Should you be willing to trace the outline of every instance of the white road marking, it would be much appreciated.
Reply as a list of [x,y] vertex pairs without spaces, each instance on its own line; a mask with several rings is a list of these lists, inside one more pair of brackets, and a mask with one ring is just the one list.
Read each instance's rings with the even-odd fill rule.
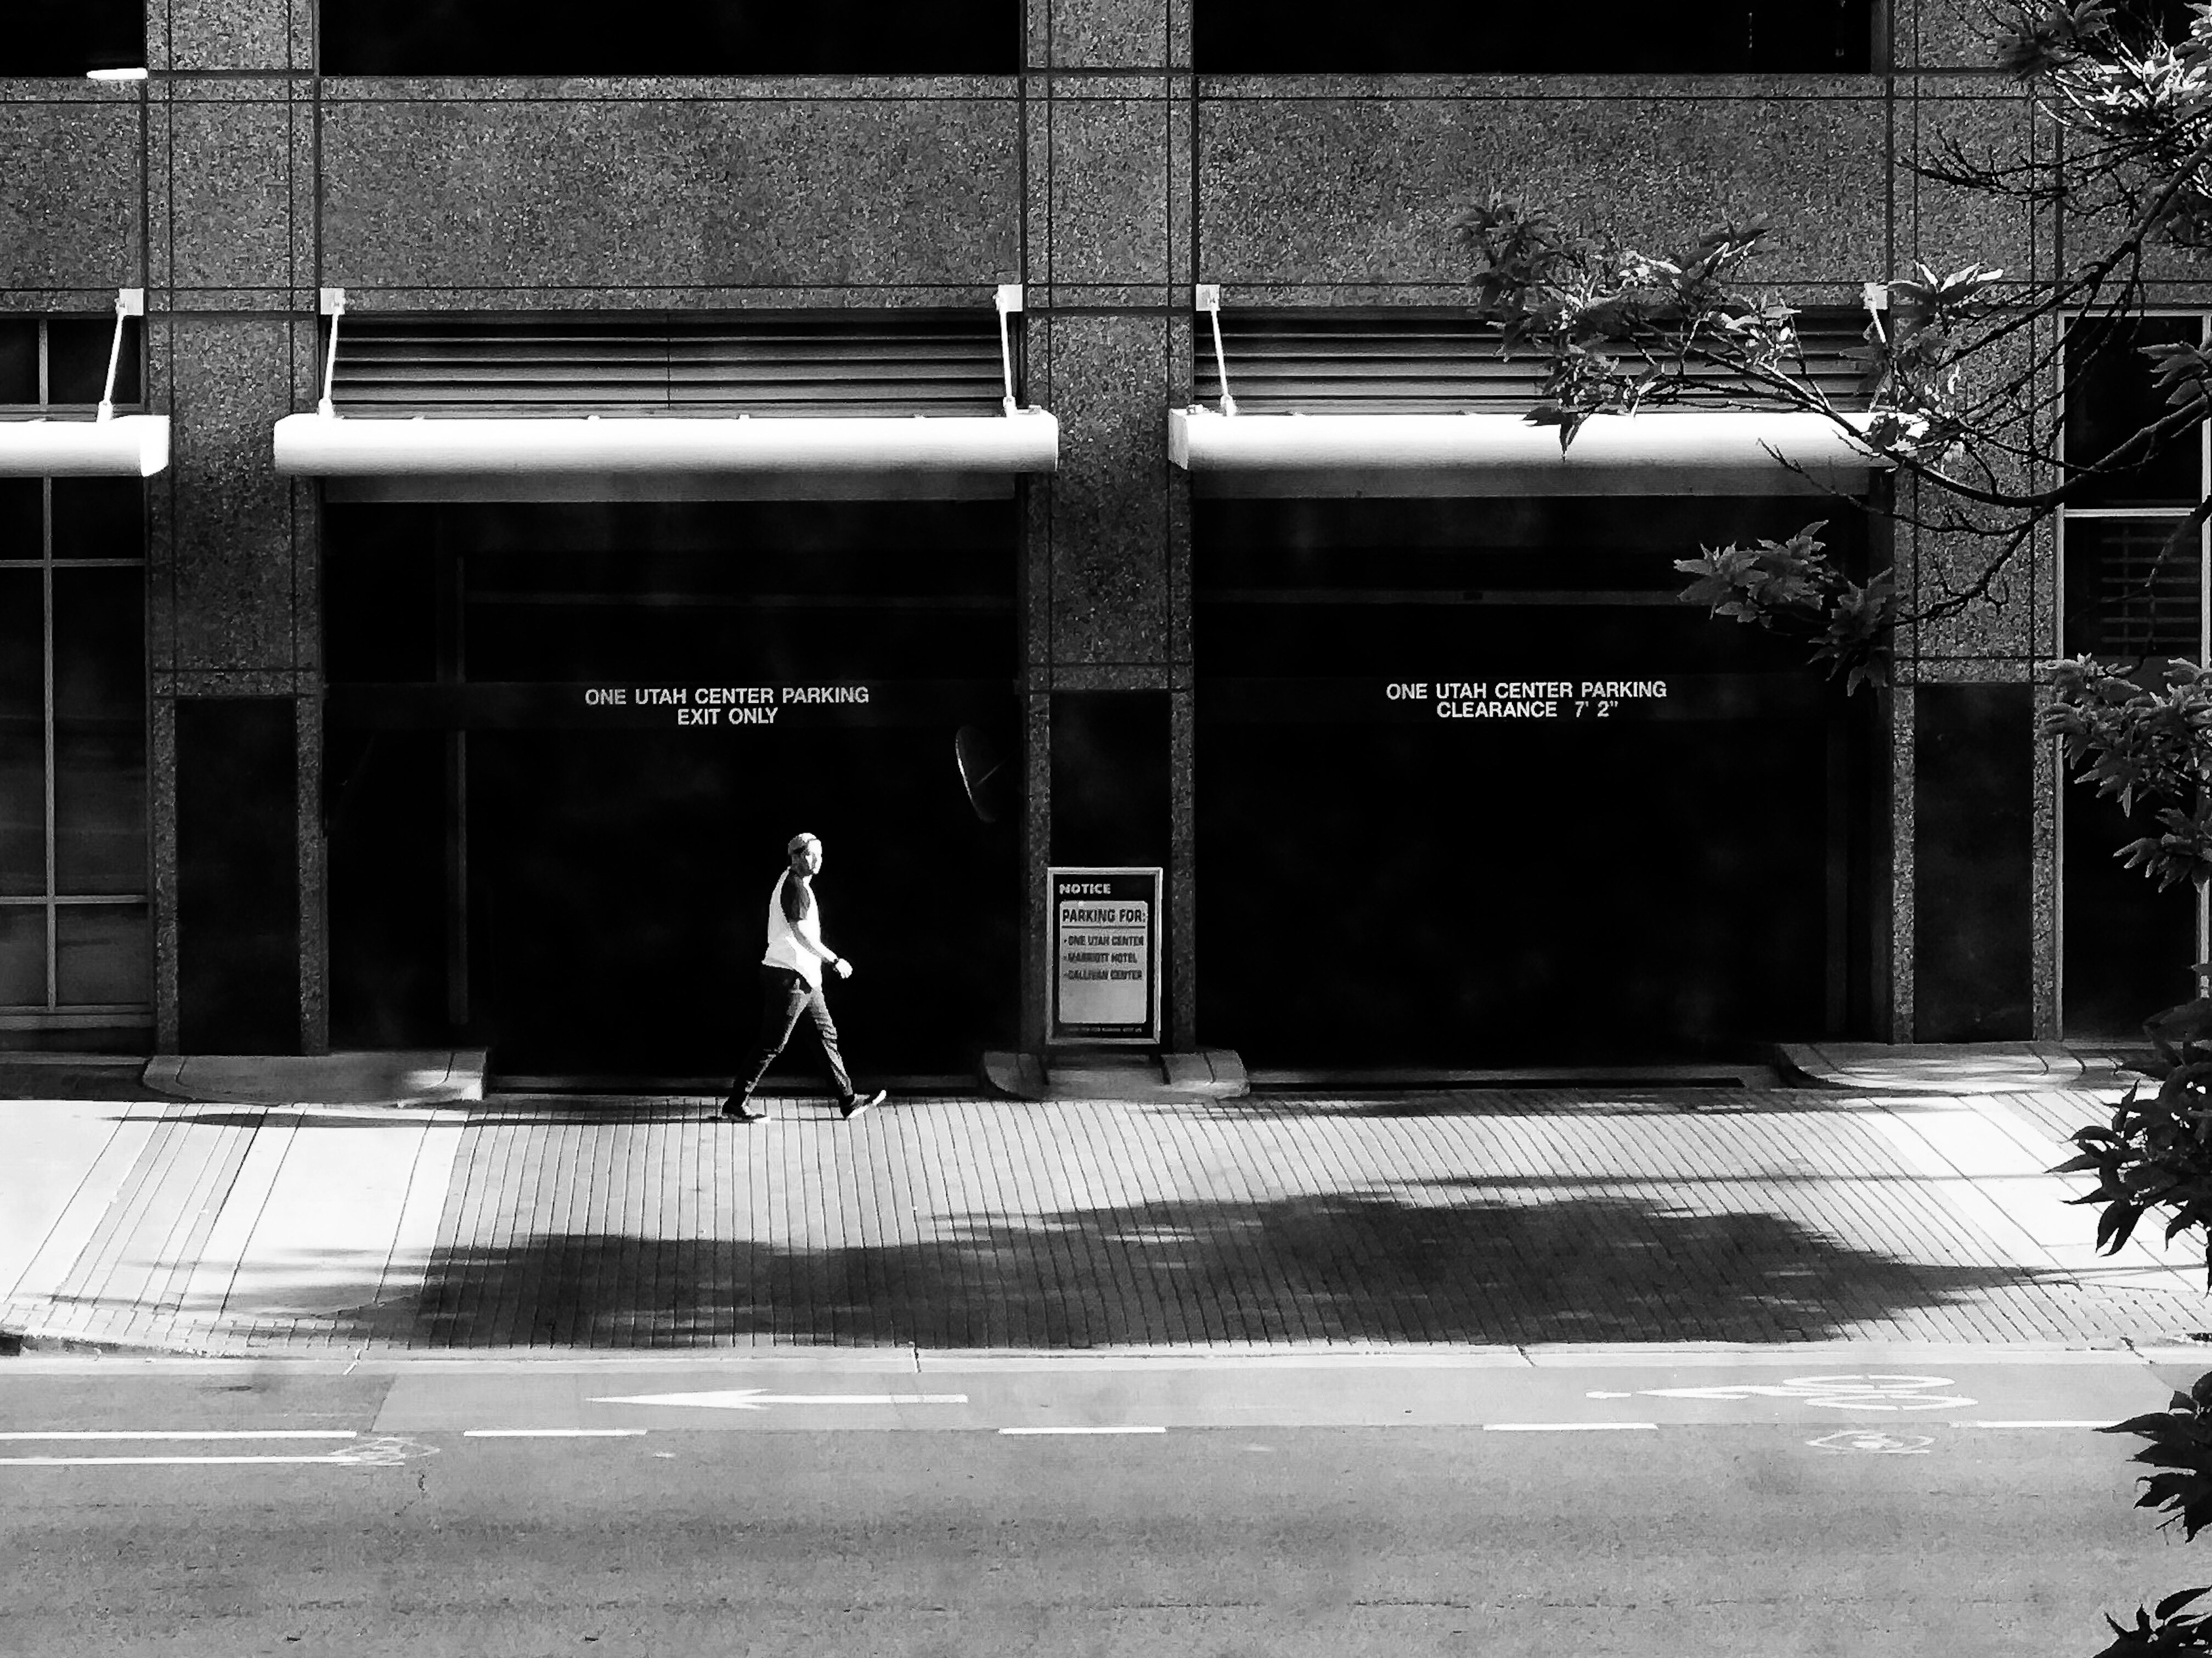
[[1844,1430],[1808,1442],[1808,1447],[1832,1452],[1859,1451],[1887,1454],[1924,1455],[1934,1442],[1931,1436],[1917,1435],[1896,1436],[1876,1430]]
[[756,1410],[775,1405],[811,1405],[835,1406],[961,1405],[969,1402],[966,1394],[772,1394],[762,1389],[741,1389],[642,1395],[595,1397],[590,1402],[693,1406],[707,1408]]
[[348,1444],[339,1449],[319,1455],[188,1455],[0,1457],[0,1465],[50,1467],[255,1466],[400,1467],[410,1456],[434,1455],[435,1448],[404,1437],[386,1436]]
[[1642,1396],[1676,1399],[1740,1401],[1759,1397],[1795,1400],[1831,1408],[1862,1410],[1925,1410],[1966,1406],[1977,1401],[1968,1397],[1930,1391],[1954,1386],[1949,1379],[1940,1376],[1873,1373],[1791,1378],[1780,1384],[1744,1383],[1717,1386],[1638,1390]]
[[1625,1421],[1598,1421],[1595,1422],[1522,1423],[1492,1423],[1481,1424],[1484,1430],[1523,1432],[1604,1430],[1656,1430],[1658,1424],[1652,1422]]
[[0,1465],[63,1467],[124,1466],[301,1465],[346,1466],[355,1459],[327,1455],[323,1455],[266,1456],[241,1455],[166,1456],[0,1457]]
[[355,1430],[143,1430],[14,1431],[0,1431],[0,1442],[309,1440],[353,1439],[359,1436]]
[[1000,1435],[1009,1436],[1048,1436],[1146,1435],[1164,1434],[1167,1430],[1164,1425],[1121,1424],[1100,1426],[1052,1426],[1004,1427],[996,1430]]
[[1975,1428],[2082,1429],[2103,1428],[2112,1424],[2102,1419],[1981,1419],[1960,1422],[1952,1425]]
[[462,1436],[465,1437],[508,1438],[573,1438],[641,1436],[649,1431],[643,1428],[510,1428],[466,1430]]

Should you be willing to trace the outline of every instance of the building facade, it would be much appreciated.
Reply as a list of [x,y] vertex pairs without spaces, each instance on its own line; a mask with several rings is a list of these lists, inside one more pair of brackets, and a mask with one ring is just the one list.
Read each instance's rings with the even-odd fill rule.
[[[483,1044],[504,1075],[726,1075],[748,1025],[759,910],[794,830],[825,837],[828,933],[860,966],[839,1006],[864,1067],[958,1073],[983,1049],[1043,1047],[1066,957],[1047,880],[1054,868],[1158,868],[1162,1047],[1236,1048],[1251,1065],[1380,1068],[1710,1056],[1778,1040],[2103,1036],[2187,992],[2196,916],[2114,876],[2108,823],[2032,734],[2037,676],[2101,601],[2055,546],[1954,621],[1905,632],[1879,690],[1846,698],[1790,647],[1677,605],[1674,558],[1808,523],[1914,599],[1959,578],[1960,551],[1852,505],[1887,486],[1862,476],[1825,495],[1779,468],[1635,453],[1566,471],[1501,453],[1418,463],[1352,447],[1229,456],[1218,436],[1506,409],[1524,392],[1464,327],[1467,265],[1449,221],[1496,182],[1646,245],[1753,210],[1783,228],[1765,278],[1814,316],[1848,320],[1866,281],[1917,262],[2051,273],[2049,228],[1912,173],[1937,133],[2003,143],[2027,132],[2027,103],[1947,0],[1714,6],[1658,59],[1601,5],[1572,29],[1466,26],[1458,9],[1285,21],[1243,0],[993,0],[905,30],[896,6],[769,24],[727,7],[646,5],[623,29],[567,9],[283,0],[81,0],[0,56],[0,425],[165,418],[167,446],[82,477],[17,459],[0,506],[0,1044],[220,1053]],[[818,430],[771,454],[776,432],[844,421],[908,423],[840,459]],[[502,458],[520,422],[580,433],[573,465]],[[2068,522],[2081,550],[2161,510],[2162,497]],[[744,418],[721,461],[686,461],[682,445]]]

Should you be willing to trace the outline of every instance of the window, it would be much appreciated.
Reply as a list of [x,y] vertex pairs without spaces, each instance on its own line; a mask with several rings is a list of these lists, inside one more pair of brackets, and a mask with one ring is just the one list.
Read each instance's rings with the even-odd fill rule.
[[[2168,555],[2165,544],[2207,489],[2206,436],[2202,428],[2127,472],[2100,480],[2061,514],[2062,652],[2110,659],[2152,679],[2164,658],[2203,659],[2207,636],[2204,533]],[[2185,886],[2160,892],[2117,854],[2154,826],[2141,811],[2130,817],[2079,786],[2061,792],[2061,1026],[2067,1037],[2135,1037],[2146,1011],[2185,999],[2189,986],[2185,963],[2206,958],[2212,920],[2199,896]],[[2159,343],[2197,343],[2203,337],[2203,319],[2164,315],[2113,324],[2083,321],[2066,341],[2063,454],[2075,461],[2095,459],[2167,411],[2138,348]]]
[[5,10],[5,27],[0,27],[0,76],[80,76],[93,70],[143,67],[146,62],[143,0],[17,0]]
[[[2206,647],[2204,534],[2197,534],[2188,549],[2166,552],[2166,539],[2207,492],[2205,434],[2203,428],[2123,474],[2098,481],[2064,510],[2062,525],[2064,601],[2062,652],[2124,659],[2200,656]],[[2166,316],[2115,323],[2078,324],[2067,339],[2063,453],[2077,465],[2100,457],[2167,411],[2139,349],[2161,343],[2197,343],[2203,337],[2202,319]]]
[[1379,9],[1336,5],[1304,8],[1292,25],[1273,0],[1196,0],[1194,54],[1200,72],[1223,74],[1313,73],[1865,73],[1874,64],[1872,0],[1737,0],[1660,11],[1634,0],[1589,0],[1563,25],[1562,14],[1536,7],[1489,7],[1426,0]]
[[526,75],[1010,74],[1018,70],[1023,15],[1018,0],[944,0],[925,6],[878,0],[809,6],[730,0],[639,0],[618,9],[582,0],[324,0],[321,21],[321,69],[325,74],[368,76]]
[[[138,479],[0,477],[0,1046],[15,1032],[150,1023],[151,954],[148,886],[143,485]],[[104,383],[112,319],[0,318],[0,419],[31,412],[89,416]],[[140,398],[135,323],[118,377],[118,404]]]

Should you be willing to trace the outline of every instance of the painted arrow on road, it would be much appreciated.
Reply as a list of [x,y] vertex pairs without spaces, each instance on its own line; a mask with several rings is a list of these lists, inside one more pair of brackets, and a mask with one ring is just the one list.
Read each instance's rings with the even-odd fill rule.
[[[1960,1407],[1977,1402],[1969,1397],[1939,1391],[1954,1385],[1948,1377],[1893,1374],[1856,1374],[1793,1378],[1780,1384],[1750,1383],[1637,1390],[1639,1396],[1691,1400],[1740,1401],[1759,1397],[1794,1400],[1818,1406],[1856,1410],[1922,1410]],[[1620,1398],[1627,1395],[1595,1390],[1589,1398]]]
[[870,1406],[896,1405],[958,1405],[969,1402],[965,1394],[777,1394],[750,1388],[743,1389],[594,1398],[590,1402],[676,1406],[721,1409],[756,1410],[780,1405]]
[[[436,1455],[436,1448],[403,1436],[384,1436],[359,1440],[327,1454],[291,1455],[209,1455],[38,1456],[0,1457],[0,1465],[55,1467],[234,1466],[272,1465],[380,1467],[400,1467],[410,1459]],[[131,1438],[179,1437],[185,1436],[129,1435]],[[283,1437],[301,1437],[305,1435],[288,1434]]]

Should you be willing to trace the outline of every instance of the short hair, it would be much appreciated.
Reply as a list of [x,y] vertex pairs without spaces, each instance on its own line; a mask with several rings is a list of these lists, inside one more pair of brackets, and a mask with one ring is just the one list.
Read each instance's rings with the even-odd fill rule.
[[787,856],[795,855],[809,844],[818,844],[818,837],[811,834],[803,832],[793,836],[787,844]]

